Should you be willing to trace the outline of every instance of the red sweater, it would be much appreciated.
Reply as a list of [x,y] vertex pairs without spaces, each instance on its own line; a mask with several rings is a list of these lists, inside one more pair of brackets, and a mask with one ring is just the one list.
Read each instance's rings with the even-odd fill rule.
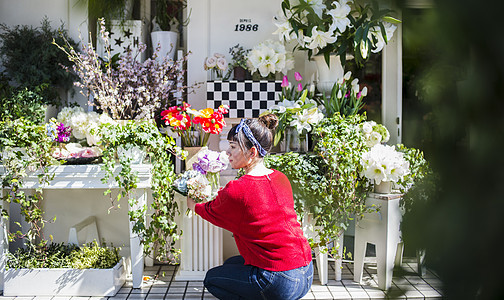
[[310,247],[302,231],[295,212],[291,185],[287,177],[275,169],[270,175],[258,176],[245,175],[238,179],[231,181],[221,190],[213,201],[196,204],[195,212],[209,222],[232,232],[239,251],[245,260],[245,264],[256,266],[260,268],[272,271],[284,271],[308,265],[312,259]]

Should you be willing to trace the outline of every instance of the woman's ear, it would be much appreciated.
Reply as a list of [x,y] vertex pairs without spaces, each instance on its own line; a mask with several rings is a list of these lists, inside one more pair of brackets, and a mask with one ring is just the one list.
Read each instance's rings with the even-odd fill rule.
[[254,145],[253,147],[249,149],[252,159],[254,157],[257,157],[259,153],[258,152],[256,147]]

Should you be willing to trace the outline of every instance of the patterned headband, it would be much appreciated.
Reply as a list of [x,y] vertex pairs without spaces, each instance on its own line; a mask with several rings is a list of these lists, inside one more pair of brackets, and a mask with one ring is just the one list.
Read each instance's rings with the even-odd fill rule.
[[244,122],[248,119],[241,119],[240,123],[237,125],[236,130],[235,132],[238,133],[241,129],[245,135],[250,142],[255,146],[258,151],[260,156],[262,157],[266,156],[267,152],[266,150],[262,148],[262,147],[257,140],[256,140],[247,124]]

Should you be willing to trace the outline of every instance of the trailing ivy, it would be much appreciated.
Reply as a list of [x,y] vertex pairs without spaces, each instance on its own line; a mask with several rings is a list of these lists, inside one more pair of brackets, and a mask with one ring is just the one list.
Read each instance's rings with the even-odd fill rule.
[[[119,156],[119,163],[121,167],[118,174],[113,174],[116,166],[116,154],[119,147],[130,148],[135,146],[145,150],[152,166],[151,173],[151,187],[153,191],[153,202],[150,207],[153,212],[148,215],[149,223],[147,224],[144,217],[148,209],[147,205],[141,206],[137,210],[129,211],[130,221],[134,222],[133,231],[139,234],[144,247],[145,254],[150,255],[152,249],[157,253],[157,259],[161,261],[173,261],[181,251],[174,247],[181,234],[174,220],[176,215],[180,213],[178,205],[174,198],[172,183],[175,179],[174,164],[173,165],[174,156],[184,157],[183,150],[176,146],[174,139],[168,136],[162,135],[154,124],[148,121],[128,121],[124,124],[104,124],[98,129],[102,138],[101,144],[105,146],[103,153],[103,168],[106,172],[103,182],[108,183],[110,179],[114,179],[122,189],[116,198],[112,200],[114,204],[122,198],[129,199],[129,205],[135,208],[138,204],[135,197],[130,197],[137,187],[138,179],[138,174],[132,170],[130,157]],[[110,189],[106,193],[110,194]]]
[[326,166],[325,179],[327,183],[327,189],[323,195],[324,199],[317,208],[318,212],[315,216],[316,226],[321,226],[320,235],[321,243],[332,241],[346,230],[350,220],[362,217],[364,213],[369,211],[365,204],[365,199],[371,188],[367,179],[361,176],[361,169],[360,158],[367,149],[363,135],[359,131],[359,124],[367,119],[365,115],[356,115],[343,117],[337,113],[331,118],[323,119],[314,132],[316,143],[313,151],[321,158]]
[[[4,171],[1,177],[2,183],[2,188],[6,191],[3,196],[3,200],[8,203],[16,203],[20,204],[21,214],[30,227],[26,233],[19,230],[9,234],[9,240],[13,241],[19,238],[27,238],[28,243],[34,245],[39,248],[43,248],[47,242],[44,237],[43,232],[43,227],[48,221],[44,219],[43,212],[41,207],[42,195],[42,188],[36,188],[33,194],[27,194],[23,189],[24,178],[30,173],[37,174],[40,186],[48,184],[54,175],[49,174],[48,169],[52,164],[57,163],[50,153],[52,142],[47,136],[45,127],[41,125],[36,125],[29,121],[24,119],[18,119],[13,121],[9,120],[0,123],[0,150],[2,153],[2,163],[4,167]],[[6,209],[2,206],[2,216],[7,219],[9,217]],[[17,223],[18,227],[21,228],[21,224]],[[15,147],[22,147],[22,150]]]

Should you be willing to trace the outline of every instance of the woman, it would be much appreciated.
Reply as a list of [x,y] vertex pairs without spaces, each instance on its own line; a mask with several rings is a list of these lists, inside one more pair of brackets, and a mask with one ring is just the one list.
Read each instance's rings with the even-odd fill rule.
[[302,231],[295,212],[291,185],[286,176],[279,171],[266,168],[262,159],[271,148],[275,129],[278,124],[278,119],[273,113],[254,119],[244,119],[230,130],[228,137],[230,146],[227,152],[231,167],[235,169],[244,168],[245,175],[228,183],[218,194],[213,201],[196,204],[191,198],[187,198],[187,205],[205,220],[232,232],[240,254],[225,261],[223,265],[213,268],[207,272],[204,283],[209,292],[220,299],[299,299],[309,291],[313,278],[313,267],[310,247]]

